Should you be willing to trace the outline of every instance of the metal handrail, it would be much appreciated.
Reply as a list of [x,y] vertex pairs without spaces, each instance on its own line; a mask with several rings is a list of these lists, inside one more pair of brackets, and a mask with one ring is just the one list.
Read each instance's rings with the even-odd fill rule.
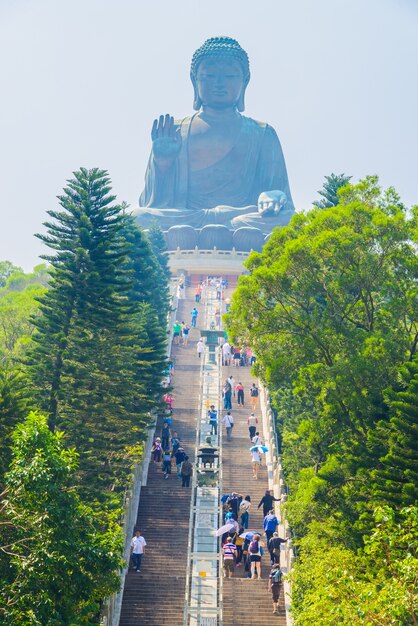
[[[221,559],[219,548],[216,553],[200,552],[194,552],[194,548],[196,521],[196,513],[208,512],[213,514],[214,510],[212,507],[208,508],[197,506],[198,478],[197,472],[194,472],[192,483],[193,492],[189,520],[189,532],[187,550],[188,568],[187,566],[183,624],[189,626],[189,619],[196,620],[196,623],[203,623],[207,620],[216,619],[216,623],[221,626],[223,621],[223,606],[222,579],[220,575],[221,567],[220,563]],[[204,387],[205,376],[203,371],[208,362],[208,352],[205,350],[201,364],[200,376],[201,384],[199,395],[199,406],[196,427],[196,440],[195,449],[196,459],[201,440],[203,424],[206,423],[205,417],[206,413],[203,403],[205,396],[205,389],[207,395],[211,386]],[[197,595],[193,595],[193,565],[202,558],[217,564],[216,575],[207,575],[204,579],[196,578],[197,590]],[[200,606],[200,591],[203,581],[216,581],[216,607]],[[218,525],[222,524],[222,513],[220,505],[220,496],[222,488],[222,464],[219,457],[217,471],[217,487],[218,501],[216,505],[218,513]],[[216,354],[216,391],[220,408],[221,363],[219,357],[219,350]],[[207,281],[204,315],[206,326],[209,327],[209,286]],[[218,427],[218,449],[221,453],[222,445],[222,428]],[[197,601],[197,606],[193,605],[192,600]]]
[[[191,494],[191,500],[189,520],[189,530],[187,546],[187,559],[185,592],[184,609],[184,616],[183,620],[184,626],[188,624],[190,598],[191,594],[191,577],[192,546],[194,535],[194,526],[196,502],[197,472],[196,468],[192,475]],[[197,412],[196,436],[195,441],[195,459],[196,461],[199,447],[201,410],[203,398],[202,393],[203,389],[201,384],[199,392]],[[205,295],[204,310],[204,319],[207,320],[208,310],[208,292],[206,287]],[[203,369],[206,358],[206,351],[204,351],[202,357],[200,365],[200,380],[203,381]]]

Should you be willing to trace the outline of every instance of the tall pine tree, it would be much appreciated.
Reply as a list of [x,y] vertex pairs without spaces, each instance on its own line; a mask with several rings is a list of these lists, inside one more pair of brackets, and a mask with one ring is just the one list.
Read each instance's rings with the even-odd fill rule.
[[65,431],[70,443],[75,446],[80,454],[79,478],[82,486],[94,496],[124,486],[131,462],[127,453],[141,438],[141,431],[148,418],[146,409],[138,415],[143,399],[149,399],[148,389],[144,383],[140,364],[147,339],[146,332],[138,332],[144,327],[140,305],[129,297],[135,281],[130,255],[134,247],[126,240],[125,232],[133,219],[124,212],[124,207],[114,203],[108,175],[103,170],[83,168],[76,172],[59,198],[63,211],[48,211],[52,220],[46,224],[47,234],[38,236],[56,255],[43,257],[52,265],[50,288],[41,300],[41,316],[34,321],[37,330],[33,338],[35,344],[30,356],[32,378],[41,409],[48,413],[49,426],[52,431],[58,426]]
[[342,187],[348,184],[352,177],[344,174],[336,175],[332,173],[331,175],[325,177],[325,181],[321,190],[317,191],[322,198],[320,199],[322,200],[314,201],[313,205],[319,208],[323,209],[338,205],[339,201],[338,190]]
[[400,372],[402,389],[388,392],[388,401],[393,414],[389,424],[381,424],[380,433],[382,438],[388,442],[389,451],[381,460],[381,467],[373,471],[374,487],[374,495],[377,501],[390,504],[395,507],[413,505],[418,502],[418,362],[416,360],[405,363]]
[[147,235],[151,245],[153,251],[168,280],[169,280],[171,275],[170,270],[168,264],[168,259],[165,253],[167,250],[166,242],[164,236],[165,235],[156,221],[151,223]]

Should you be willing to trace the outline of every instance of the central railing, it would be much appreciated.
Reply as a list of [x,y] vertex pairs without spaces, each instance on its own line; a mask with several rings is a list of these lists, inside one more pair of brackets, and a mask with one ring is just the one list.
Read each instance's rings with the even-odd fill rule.
[[[222,466],[220,462],[222,441],[222,433],[219,425],[217,435],[211,435],[211,445],[218,448],[218,456],[210,465],[199,461],[199,449],[205,445],[210,429],[207,419],[207,410],[210,404],[215,404],[219,409],[221,371],[219,358],[209,359],[209,350],[205,349],[201,370],[199,401],[197,413],[195,454],[197,461],[192,483],[192,498],[189,525],[188,558],[184,613],[184,626],[222,626],[222,580],[219,576],[219,562],[220,558],[216,530],[222,524],[221,515],[220,498],[222,486]],[[221,306],[221,301],[215,299],[215,291],[207,284],[206,292],[204,322],[208,329],[214,317],[215,305]]]

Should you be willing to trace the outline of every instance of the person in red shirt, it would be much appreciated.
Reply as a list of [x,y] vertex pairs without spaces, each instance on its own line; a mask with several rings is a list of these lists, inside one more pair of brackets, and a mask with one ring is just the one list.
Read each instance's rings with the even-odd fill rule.
[[235,389],[237,396],[237,401],[238,405],[244,406],[244,387],[241,382],[238,382],[238,383],[235,388]]

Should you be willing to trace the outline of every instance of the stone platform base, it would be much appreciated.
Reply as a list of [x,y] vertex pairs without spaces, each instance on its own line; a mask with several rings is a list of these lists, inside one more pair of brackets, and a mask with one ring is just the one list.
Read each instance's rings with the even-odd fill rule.
[[203,251],[213,249],[229,251],[233,249],[237,251],[248,252],[252,250],[262,251],[261,250],[265,242],[265,236],[259,228],[247,227],[242,227],[234,231],[221,224],[209,224],[200,229],[195,228],[187,225],[181,225],[173,226],[164,232],[168,251],[185,250],[192,250],[196,248]]
[[223,275],[237,276],[247,272],[243,265],[244,261],[249,257],[250,252],[231,250],[203,250],[196,248],[193,250],[182,250],[168,251],[169,266],[173,275],[178,275],[182,273],[186,275],[199,274],[206,276],[219,276]]

